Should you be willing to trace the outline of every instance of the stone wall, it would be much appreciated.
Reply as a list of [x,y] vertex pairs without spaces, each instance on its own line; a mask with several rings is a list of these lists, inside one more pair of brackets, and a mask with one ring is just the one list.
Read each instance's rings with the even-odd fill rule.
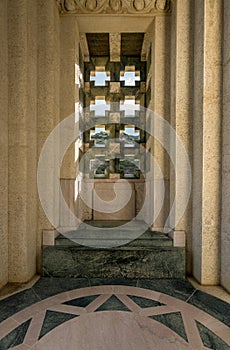
[[[229,117],[230,99],[229,95],[230,85],[229,43],[230,29],[228,18],[230,14],[229,0],[176,0],[171,14],[167,17],[148,18],[148,23],[152,22],[151,33],[154,39],[152,45],[152,88],[151,105],[157,113],[166,115],[180,137],[190,158],[193,171],[192,196],[187,210],[175,230],[186,231],[187,245],[187,272],[192,273],[201,284],[221,284],[230,291],[229,251],[230,247],[229,230],[229,207],[230,203],[229,180],[230,169],[229,138],[230,128]],[[59,121],[75,111],[75,105],[79,100],[79,87],[76,83],[76,66],[79,62],[77,21],[74,16],[60,16],[55,0],[22,0],[15,2],[4,0],[0,1],[0,29],[1,33],[0,68],[0,136],[0,190],[1,194],[0,211],[0,288],[8,282],[26,282],[41,270],[42,229],[53,229],[38,202],[36,178],[37,163],[44,141]],[[183,168],[179,177],[175,174],[173,166],[169,169],[169,160],[157,143],[152,142],[151,147],[164,171],[166,181],[170,179],[170,198],[172,203],[176,193],[176,183],[182,179],[185,187],[187,178]],[[71,148],[65,159],[61,174],[63,181],[70,181],[67,191],[71,189],[75,176],[74,149]],[[110,16],[96,24],[104,30],[103,23],[107,23],[109,29]],[[140,14],[140,21],[135,21],[136,30],[141,31],[143,19]],[[113,17],[116,28],[124,20],[120,17]],[[129,31],[129,23],[134,23],[134,16],[129,20],[125,20],[125,29]],[[164,223],[164,214],[159,219],[159,227]],[[56,199],[49,183],[50,193],[55,203]],[[176,146],[172,142],[171,147],[177,152]],[[183,201],[183,192],[177,199]],[[223,112],[222,109],[222,87],[223,89]],[[223,29],[224,35],[223,43],[221,35]]]
[[9,175],[8,179],[9,183],[9,201],[8,205],[9,219],[9,281],[14,282],[23,282],[33,277],[36,271],[36,227],[37,211],[36,188],[36,168],[37,164],[36,149],[37,145],[36,141],[37,95],[37,42],[36,38],[37,28],[36,22],[37,12],[36,2],[32,3],[25,0],[16,3],[8,2],[8,85],[9,100],[8,111],[9,138],[8,142],[9,146]]
[[0,235],[1,239],[0,250],[0,288],[7,283],[8,279],[8,70],[7,29],[7,0],[0,1],[0,30],[1,34],[0,39],[0,48],[1,46],[0,55],[0,77],[1,75],[0,84],[0,132],[1,130],[0,139],[0,191],[1,195],[0,208]]
[[230,293],[230,261],[229,257],[230,247],[230,216],[229,212],[230,204],[230,25],[229,21],[230,11],[230,4],[228,0],[224,0],[224,46],[223,69],[223,113],[222,136],[222,220],[221,243],[221,283]]
[[41,261],[41,238],[42,228],[51,226],[40,208],[38,211],[37,184],[36,180],[38,155],[44,141],[59,119],[59,13],[55,1],[31,0],[21,0],[16,3],[3,0],[0,5],[1,49],[0,115],[1,130],[0,183],[1,198],[0,209],[0,233],[1,237],[0,258],[0,287],[8,282],[26,282],[34,276]]

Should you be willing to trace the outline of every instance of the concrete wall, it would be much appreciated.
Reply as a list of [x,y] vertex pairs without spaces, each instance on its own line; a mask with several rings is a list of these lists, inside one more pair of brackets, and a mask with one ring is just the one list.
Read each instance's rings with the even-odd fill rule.
[[8,66],[7,23],[7,0],[0,1],[0,48],[1,46],[0,55],[0,77],[1,75],[0,84],[0,132],[1,130],[0,137],[0,191],[1,195],[0,208],[0,235],[1,239],[0,250],[0,288],[7,283],[8,279]]
[[229,21],[230,11],[230,2],[226,0],[224,2],[224,48],[223,55],[224,53],[223,62],[223,112],[222,135],[222,219],[221,242],[221,283],[230,293],[230,260],[229,256],[230,248],[230,210],[229,212],[230,204],[230,25]]

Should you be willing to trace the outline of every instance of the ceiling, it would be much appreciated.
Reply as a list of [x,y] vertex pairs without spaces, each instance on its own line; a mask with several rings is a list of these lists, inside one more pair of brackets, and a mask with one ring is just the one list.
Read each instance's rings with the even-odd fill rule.
[[[86,33],[86,36],[88,44],[89,52],[91,57],[108,56],[110,55],[109,37],[109,33]],[[121,56],[141,56],[142,47],[144,38],[144,33],[121,33]]]

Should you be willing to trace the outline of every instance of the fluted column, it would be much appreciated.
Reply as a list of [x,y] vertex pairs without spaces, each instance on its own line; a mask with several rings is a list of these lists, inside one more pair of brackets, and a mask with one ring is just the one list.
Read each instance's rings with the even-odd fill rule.
[[222,70],[221,66],[222,52],[221,44],[222,40],[221,28],[222,24],[222,0],[217,0],[213,1],[207,0],[196,0],[195,5],[195,50],[194,55],[195,59],[194,86],[194,123],[193,130],[194,143],[193,152],[194,163],[193,180],[193,272],[196,279],[203,284],[218,284],[220,279],[220,216],[221,174],[220,170],[221,154],[221,122],[222,114],[221,110],[222,96]]
[[222,136],[222,219],[221,228],[222,226],[221,235],[221,283],[230,293],[230,259],[229,255],[230,249],[230,218],[229,214],[230,202],[230,133],[230,117],[229,119],[230,111],[230,25],[229,21],[230,11],[230,2],[226,0],[224,2],[224,42],[223,51],[224,55],[223,60],[223,113]]
[[1,150],[0,155],[0,191],[1,195],[0,208],[0,235],[1,239],[0,250],[0,288],[8,282],[8,75],[8,58],[7,35],[7,0],[0,1],[0,30],[1,34],[0,39],[0,48],[1,46],[0,55],[0,77],[1,75],[0,84],[0,92],[1,90],[0,99],[0,147]]
[[37,72],[37,56],[36,35],[37,27],[36,23],[37,17],[36,1],[21,0],[16,2],[8,2],[8,24],[9,62],[8,67],[9,89],[9,198],[9,282],[24,282],[29,280],[36,272],[36,240],[37,204],[36,195],[37,191],[36,186],[36,167],[37,163],[36,150],[36,96],[37,82],[36,78]]
[[[191,162],[192,144],[192,108],[193,68],[193,46],[192,23],[193,17],[192,6],[192,2],[188,0],[176,0],[172,16],[172,35],[171,82],[171,124],[175,130]],[[184,209],[184,214],[178,223],[179,212],[186,201],[186,190],[189,186],[188,168],[181,164],[180,152],[175,139],[171,139],[171,152],[175,154],[175,164],[171,166],[170,183],[170,196],[171,206],[176,197],[174,216],[171,216],[171,226],[175,227],[175,231],[182,231],[186,233],[187,272],[191,272],[191,252],[192,248],[191,227],[191,201]]]
[[[153,78],[152,83],[153,105],[153,109],[156,115],[168,121],[170,120],[170,98],[169,100],[170,92],[170,20],[171,20],[169,16],[156,16],[154,20],[154,35],[152,55]],[[169,210],[169,182],[170,164],[168,155],[163,145],[160,144],[156,137],[154,140],[154,158],[161,170],[163,178],[159,177],[159,172],[155,171],[154,174],[154,197],[156,202],[161,196],[161,192],[164,187],[164,202],[160,212],[154,223],[153,229],[159,231],[163,230]],[[155,137],[160,134],[164,134],[164,128],[159,131],[159,123],[155,122],[153,125],[153,131]]]
[[[62,17],[60,23],[60,59],[61,64],[60,69],[60,120],[63,120],[73,114],[78,108],[80,83],[82,85],[82,77],[80,82],[79,51],[79,33],[77,21],[75,17]],[[77,185],[75,182],[77,170],[77,165],[75,159],[75,143],[73,143],[69,148],[64,157],[61,170],[61,181],[62,191],[69,207],[74,213],[76,205],[74,201],[75,199],[75,189]],[[69,226],[71,221],[68,217],[63,218],[61,214],[61,219],[60,226]],[[73,124],[70,130],[74,135],[76,125]],[[59,211],[63,211],[61,207]]]
[[[38,0],[38,57],[38,120],[37,127],[38,149],[38,157],[40,156],[41,150],[47,138],[54,128],[59,122],[59,106],[60,62],[60,45],[59,41],[60,37],[60,22],[59,13],[55,1]],[[55,153],[58,150],[51,147],[50,161],[45,170],[43,178],[45,188],[49,194],[52,203],[55,216],[58,217],[58,213],[59,209],[58,204],[59,199],[55,197],[54,184],[54,177],[49,177],[50,184],[46,177],[48,171],[50,175],[54,170],[54,165]],[[41,272],[42,260],[41,252],[42,244],[42,231],[45,229],[49,230],[53,228],[45,214],[39,202],[38,213],[38,225],[37,248],[37,264],[39,272]]]

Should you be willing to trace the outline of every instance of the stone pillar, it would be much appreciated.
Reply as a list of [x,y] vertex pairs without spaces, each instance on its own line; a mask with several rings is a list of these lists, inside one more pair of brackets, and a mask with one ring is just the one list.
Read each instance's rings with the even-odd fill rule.
[[[61,17],[60,28],[60,53],[61,57],[60,76],[60,119],[62,120],[75,113],[79,107],[78,105],[79,99],[79,92],[80,84],[84,83],[80,80],[79,53],[79,32],[76,17]],[[67,151],[63,160],[61,171],[61,180],[62,190],[69,208],[74,212],[76,207],[75,200],[75,189],[77,185],[75,181],[76,180],[77,166],[75,159],[75,144],[74,142]],[[77,125],[73,125],[70,132],[75,133]],[[60,222],[61,226],[68,226],[68,217],[66,222]]]
[[9,282],[25,282],[32,278],[36,271],[36,239],[37,205],[36,168],[37,164],[36,149],[36,133],[37,105],[36,101],[37,85],[36,74],[37,76],[37,47],[36,43],[37,19],[37,12],[36,1],[22,0],[18,2],[8,2],[8,24],[9,62],[8,67],[9,91],[9,191]]
[[[152,59],[153,75],[152,84],[153,106],[154,113],[160,117],[168,121],[170,120],[170,98],[169,100],[170,92],[170,16],[156,16],[154,22],[154,38],[152,46]],[[153,152],[154,158],[161,170],[163,178],[159,177],[159,172],[154,170],[154,197],[156,201],[161,195],[160,190],[164,187],[164,203],[161,211],[155,221],[153,229],[159,231],[163,230],[169,211],[169,184],[170,164],[168,155],[163,146],[159,142],[155,137],[154,142],[154,150]],[[153,129],[154,135],[160,134],[164,134],[164,129],[159,130],[159,124],[154,122]]]
[[8,57],[7,34],[7,0],[0,1],[0,30],[1,34],[0,39],[0,63],[1,61],[0,70],[0,92],[1,90],[0,99],[0,150],[1,148],[0,157],[0,191],[1,195],[0,208],[0,235],[1,239],[0,250],[0,288],[8,282]]
[[[60,24],[59,13],[55,1],[38,0],[38,40],[38,96],[37,100],[38,104],[38,118],[37,127],[38,149],[38,159],[43,145],[50,133],[59,122],[59,105],[60,63],[59,64],[60,58],[59,38]],[[38,271],[41,272],[42,262],[41,252],[42,242],[42,230],[49,230],[53,228],[46,216],[39,202],[38,213],[38,225],[37,248],[37,261]],[[58,198],[54,198],[53,182],[48,184],[44,174],[44,182],[46,185],[54,204],[54,210],[58,212]],[[46,171],[52,172],[53,168],[52,159],[47,170]],[[54,154],[58,150],[53,150]]]
[[[172,22],[171,33],[172,37],[171,78],[171,124],[184,147],[191,161],[192,147],[192,91],[193,85],[192,81],[193,73],[192,65],[193,61],[193,56],[192,11],[193,3],[187,0],[177,0],[175,3],[172,16]],[[170,201],[172,205],[176,197],[175,210],[170,221],[170,226],[175,227],[175,231],[184,231],[186,235],[187,273],[191,272],[191,241],[191,203],[186,207],[183,216],[177,223],[178,211],[185,200],[185,189],[189,186],[187,169],[181,165],[181,160],[178,146],[174,137],[171,141],[171,150],[175,155],[175,166],[171,166],[170,177]],[[175,167],[179,167],[179,171],[175,171]],[[180,187],[180,192],[177,191]]]
[[222,50],[221,46],[222,4],[222,0],[196,0],[195,5],[195,50],[194,54],[195,60],[194,85],[194,118],[193,135],[194,139],[193,156],[194,160],[193,165],[193,273],[196,279],[202,284],[214,285],[219,283],[220,271],[219,241],[220,237],[220,215],[221,175],[220,171],[221,153],[221,119],[222,115],[221,108],[222,98],[221,94],[222,84],[222,71],[221,66]]
[[[75,105],[79,100],[79,83],[78,81],[80,68],[79,67],[79,33],[76,18],[74,17],[61,17],[60,26],[60,53],[61,57],[60,76],[60,121],[71,115],[75,113]],[[62,166],[61,177],[65,179],[76,179],[75,154],[75,148],[73,144],[70,148],[66,155]]]
[[230,11],[230,2],[226,0],[224,2],[224,47],[223,54],[224,52],[223,63],[223,113],[222,136],[222,214],[221,247],[221,283],[230,293],[230,260],[229,256],[230,248],[230,218],[229,214],[230,200],[230,137],[229,139],[230,131],[230,117],[229,119],[230,111],[230,25],[229,21]]

